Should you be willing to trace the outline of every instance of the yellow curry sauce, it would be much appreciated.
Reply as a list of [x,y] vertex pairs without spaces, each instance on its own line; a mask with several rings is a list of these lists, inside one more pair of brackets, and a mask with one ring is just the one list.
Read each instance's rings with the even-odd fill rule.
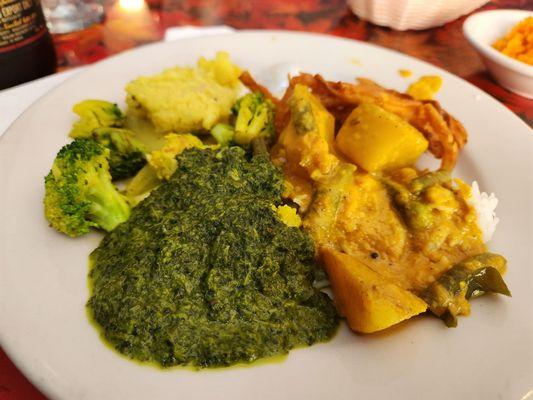
[[[315,201],[304,219],[304,226],[311,234],[320,247],[331,247],[356,257],[366,265],[380,274],[393,280],[403,288],[417,292],[422,290],[435,280],[440,274],[469,255],[478,254],[486,251],[476,220],[476,213],[467,203],[468,187],[462,184],[456,189],[449,189],[437,184],[426,191],[425,199],[430,208],[431,220],[423,229],[410,228],[393,202],[386,186],[382,182],[379,176],[373,176],[365,172],[349,171],[349,165],[344,165],[327,180],[318,183]],[[420,174],[415,169],[397,171],[395,175]]]
[[[428,306],[421,307],[423,293],[429,286],[436,293],[447,289],[439,287],[438,279],[455,265],[470,257],[485,253],[486,249],[477,221],[476,211],[468,202],[471,188],[460,180],[430,183],[424,190],[413,189],[425,175],[410,164],[424,151],[410,130],[404,129],[395,118],[384,117],[383,110],[366,109],[374,115],[361,121],[370,121],[383,131],[390,123],[399,132],[405,130],[413,145],[391,136],[390,140],[400,140],[405,152],[406,165],[390,170],[367,172],[356,166],[349,158],[355,147],[352,141],[339,142],[335,140],[334,119],[305,86],[296,85],[291,101],[291,120],[281,133],[271,152],[273,162],[284,170],[286,182],[285,197],[297,204],[303,220],[303,226],[312,236],[330,278],[339,311],[346,316],[352,329],[361,332],[371,332],[382,329],[424,311]],[[454,293],[455,299],[447,300],[445,306],[457,315],[469,314],[469,304],[464,293]],[[350,304],[355,310],[353,320],[349,312]],[[506,267],[503,263],[497,272],[503,273]],[[338,148],[349,142],[351,149]],[[358,128],[368,130],[376,127],[365,126]]]

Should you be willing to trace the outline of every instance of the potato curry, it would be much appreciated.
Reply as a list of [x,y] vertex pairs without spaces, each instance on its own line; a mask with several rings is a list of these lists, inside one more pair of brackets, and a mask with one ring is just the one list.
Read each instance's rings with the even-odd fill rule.
[[[276,123],[277,139],[271,150],[273,163],[283,170],[285,177],[284,197],[297,207],[304,229],[310,233],[316,245],[318,257],[328,274],[337,307],[354,331],[368,333],[382,330],[427,310],[444,320],[448,326],[456,326],[456,316],[469,314],[469,299],[487,292],[510,293],[501,277],[506,268],[506,260],[499,255],[488,253],[473,202],[470,186],[458,179],[452,179],[451,174],[460,149],[465,145],[467,137],[462,125],[442,109],[435,100],[422,100],[384,88],[368,80],[361,80],[356,84],[326,81],[319,75],[301,74],[290,79],[289,87],[281,101],[275,98],[246,72],[240,78],[250,89],[261,91],[277,105]],[[426,149],[443,162],[438,171],[421,170],[414,165]]]

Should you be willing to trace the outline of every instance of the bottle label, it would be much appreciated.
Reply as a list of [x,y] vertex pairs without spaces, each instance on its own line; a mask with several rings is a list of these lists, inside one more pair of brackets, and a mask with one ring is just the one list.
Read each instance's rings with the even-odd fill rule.
[[46,25],[40,4],[34,0],[0,0],[0,53],[9,51],[28,44],[36,40],[46,33]]

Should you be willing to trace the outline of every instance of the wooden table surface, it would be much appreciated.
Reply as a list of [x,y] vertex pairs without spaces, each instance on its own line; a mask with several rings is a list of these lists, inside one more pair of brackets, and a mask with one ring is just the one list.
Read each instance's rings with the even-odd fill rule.
[[[227,25],[239,29],[282,29],[325,33],[368,42],[402,52],[441,67],[469,81],[495,97],[533,127],[533,101],[513,94],[495,83],[486,72],[478,55],[467,42],[462,33],[464,17],[438,28],[421,31],[400,32],[370,24],[357,18],[349,11],[344,0],[145,0],[120,0],[106,3],[106,18],[104,22],[83,31],[54,37],[59,60],[59,69],[64,70],[94,62],[133,47],[161,40],[167,28],[182,25]],[[41,400],[46,399],[17,369],[0,348],[0,400]],[[501,0],[489,2],[483,9],[514,8],[533,10],[533,0]]]

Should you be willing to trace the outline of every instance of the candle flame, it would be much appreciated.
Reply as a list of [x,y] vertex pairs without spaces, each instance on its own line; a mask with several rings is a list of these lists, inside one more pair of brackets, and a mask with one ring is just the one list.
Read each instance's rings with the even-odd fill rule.
[[119,7],[125,11],[139,11],[145,8],[145,4],[144,0],[119,0]]

